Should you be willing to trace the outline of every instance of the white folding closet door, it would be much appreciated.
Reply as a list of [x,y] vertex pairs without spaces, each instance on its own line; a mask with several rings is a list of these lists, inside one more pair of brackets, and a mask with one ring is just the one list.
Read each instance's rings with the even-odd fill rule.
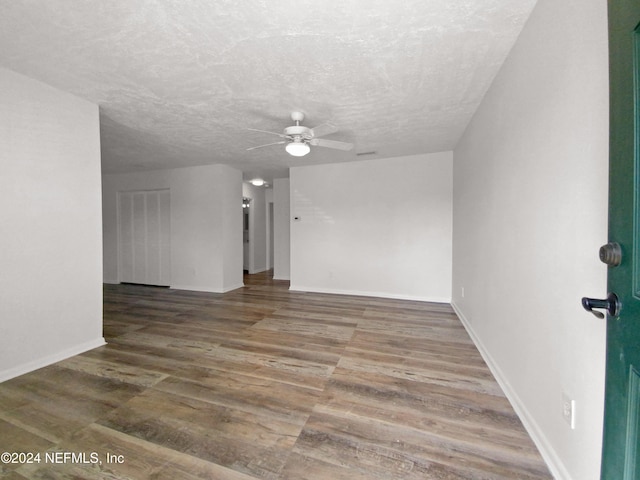
[[161,275],[160,250],[160,211],[159,196],[155,194],[153,195],[146,195],[146,240],[145,244],[146,264],[146,277],[148,281],[145,283],[159,284]]
[[120,192],[118,196],[118,268],[119,280],[122,282],[133,282],[134,276],[133,269],[134,265],[133,248],[133,195],[127,192]]
[[160,267],[161,285],[170,285],[171,277],[171,235],[170,212],[171,199],[169,190],[164,190],[159,193],[160,219],[161,223],[160,228]]
[[118,241],[119,251],[119,274],[121,282],[136,283],[154,285],[170,285],[170,194],[169,190],[119,192],[118,207],[119,237]]
[[146,192],[136,192],[132,194],[132,227],[133,237],[132,241],[133,247],[133,278],[131,281],[135,283],[148,283],[146,274],[147,270],[146,253],[147,248],[146,221]]

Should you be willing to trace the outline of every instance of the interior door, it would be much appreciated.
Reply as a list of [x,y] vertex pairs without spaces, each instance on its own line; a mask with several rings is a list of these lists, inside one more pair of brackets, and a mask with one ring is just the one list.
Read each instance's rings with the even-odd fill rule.
[[608,264],[608,291],[617,295],[620,304],[615,306],[615,298],[609,295],[607,322],[607,356],[604,437],[601,479],[607,480],[628,479],[640,479],[640,232],[640,120],[640,0],[609,0],[610,102],[609,244],[600,251],[600,258]]

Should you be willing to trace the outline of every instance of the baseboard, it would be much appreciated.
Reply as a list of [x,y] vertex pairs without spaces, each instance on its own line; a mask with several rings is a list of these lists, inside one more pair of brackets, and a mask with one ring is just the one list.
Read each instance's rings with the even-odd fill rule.
[[244,287],[244,283],[239,283],[227,287],[219,288],[215,288],[198,286],[180,285],[171,285],[170,287],[171,289],[193,291],[209,293],[224,293],[240,288]]
[[385,292],[375,292],[354,290],[338,289],[332,289],[320,287],[307,287],[299,285],[291,285],[289,289],[292,291],[319,293],[372,297],[415,301],[439,303],[451,303],[451,298],[449,297],[417,296]]
[[237,289],[242,288],[245,286],[244,283],[241,282],[241,283],[233,285],[229,287],[225,287],[222,293],[226,293]]
[[455,303],[451,302],[453,308],[482,357],[505,394],[546,463],[549,469],[556,480],[571,480],[571,476],[565,468],[563,463],[554,450],[541,429],[524,404],[500,368],[475,332],[470,322]]
[[96,348],[106,345],[105,339],[101,337],[93,341],[84,343],[48,356],[34,360],[18,366],[0,372],[0,382],[2,382],[53,364]]
[[195,291],[199,292],[212,293],[221,293],[220,291],[207,287],[187,285],[170,285],[169,289],[180,290]]
[[249,268],[248,273],[251,274],[255,274],[264,272],[268,271],[268,268],[264,267],[256,267],[258,268],[250,269]]

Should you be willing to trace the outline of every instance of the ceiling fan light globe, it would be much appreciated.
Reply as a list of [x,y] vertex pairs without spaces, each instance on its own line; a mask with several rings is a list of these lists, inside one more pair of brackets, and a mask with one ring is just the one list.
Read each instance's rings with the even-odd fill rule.
[[299,157],[304,156],[310,152],[310,148],[309,145],[303,142],[292,142],[287,144],[285,148],[290,155]]

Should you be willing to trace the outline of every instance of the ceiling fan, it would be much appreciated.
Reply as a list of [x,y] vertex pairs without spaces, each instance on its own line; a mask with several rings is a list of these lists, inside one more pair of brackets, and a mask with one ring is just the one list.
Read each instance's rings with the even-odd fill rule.
[[271,134],[284,138],[280,141],[248,148],[247,150],[252,150],[273,145],[286,144],[285,149],[290,155],[297,156],[303,156],[309,153],[311,146],[315,146],[324,147],[347,151],[353,149],[353,144],[351,143],[319,138],[333,133],[338,132],[338,128],[328,123],[322,124],[314,128],[308,128],[299,124],[304,118],[304,113],[295,111],[291,113],[291,119],[295,122],[295,126],[286,127],[283,133],[279,133],[250,128],[248,130]]

